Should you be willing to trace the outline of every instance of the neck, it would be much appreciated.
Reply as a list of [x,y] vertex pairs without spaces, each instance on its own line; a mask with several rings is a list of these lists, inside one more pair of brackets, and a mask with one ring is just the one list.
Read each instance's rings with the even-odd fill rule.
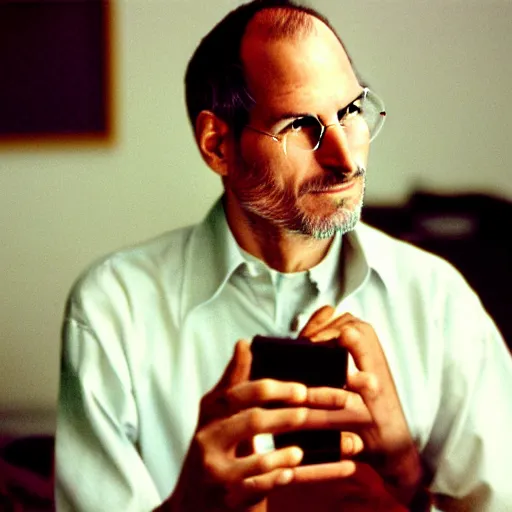
[[310,269],[319,263],[325,256],[332,242],[332,238],[319,240],[309,236],[289,231],[274,225],[270,222],[254,215],[242,209],[236,202],[228,200],[225,195],[224,202],[224,207],[228,224],[239,246],[250,254],[262,260],[270,267],[280,272],[287,273],[298,272]]

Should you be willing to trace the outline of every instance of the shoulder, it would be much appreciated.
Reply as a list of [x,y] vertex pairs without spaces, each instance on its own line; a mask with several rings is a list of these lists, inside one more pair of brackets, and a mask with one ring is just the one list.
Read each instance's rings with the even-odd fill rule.
[[[479,296],[459,270],[443,258],[403,241],[394,238],[376,229],[362,224],[358,229],[358,237],[372,272],[378,275],[383,285],[386,300],[402,323],[409,326],[412,334],[409,339],[416,337],[424,340],[424,351],[435,350],[444,356],[445,365],[459,364],[464,366],[468,372],[476,372],[486,357],[487,352],[505,346],[493,320],[485,308]],[[463,359],[459,354],[465,354]]]
[[381,280],[390,299],[398,304],[406,304],[415,309],[424,311],[428,310],[428,314],[438,318],[444,318],[456,310],[460,313],[473,314],[479,317],[483,311],[481,300],[461,272],[448,261],[443,258],[404,241],[400,240],[362,223],[357,230],[357,236],[370,268]]
[[72,305],[79,309],[86,308],[88,304],[93,303],[116,302],[117,306],[133,300],[141,301],[148,295],[154,296],[158,291],[158,287],[165,283],[172,284],[173,289],[179,289],[183,274],[183,269],[188,246],[195,226],[190,226],[167,232],[157,237],[130,247],[116,251],[97,260],[84,270],[72,286],[68,299],[68,307]]

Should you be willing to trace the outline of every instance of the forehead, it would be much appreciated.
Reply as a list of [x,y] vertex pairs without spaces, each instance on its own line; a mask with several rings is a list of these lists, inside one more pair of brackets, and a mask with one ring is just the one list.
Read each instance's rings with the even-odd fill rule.
[[329,28],[318,19],[311,17],[313,24],[312,30],[306,33],[302,33],[292,38],[269,38],[265,31],[249,25],[241,47],[241,56],[248,88],[256,103],[250,116],[265,118],[278,117],[281,112],[313,113],[327,116],[351,101],[359,92],[361,88],[348,57],[341,44]]

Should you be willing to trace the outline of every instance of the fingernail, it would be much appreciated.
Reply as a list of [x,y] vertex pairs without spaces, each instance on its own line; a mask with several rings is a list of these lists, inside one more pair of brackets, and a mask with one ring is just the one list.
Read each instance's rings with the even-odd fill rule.
[[295,392],[296,392],[296,398],[295,398],[297,402],[304,402],[307,398],[308,394],[308,390],[306,386],[301,384],[297,384]]
[[292,481],[293,477],[293,470],[289,469],[284,469],[280,474],[275,482],[279,485],[284,485],[288,484]]
[[354,442],[351,436],[346,435],[342,434],[343,451],[345,455],[350,455],[354,453]]
[[303,451],[301,448],[297,447],[293,447],[291,448],[292,452],[291,454],[292,458],[293,464],[299,464],[303,457]]

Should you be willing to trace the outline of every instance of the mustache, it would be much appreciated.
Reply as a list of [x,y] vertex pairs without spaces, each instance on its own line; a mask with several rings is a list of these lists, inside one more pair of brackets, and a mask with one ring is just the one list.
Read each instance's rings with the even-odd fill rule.
[[358,166],[357,170],[352,174],[336,172],[337,173],[332,173],[312,179],[302,184],[299,190],[299,195],[301,195],[312,192],[318,192],[344,184],[354,179],[364,177],[366,173],[366,169],[362,166]]

